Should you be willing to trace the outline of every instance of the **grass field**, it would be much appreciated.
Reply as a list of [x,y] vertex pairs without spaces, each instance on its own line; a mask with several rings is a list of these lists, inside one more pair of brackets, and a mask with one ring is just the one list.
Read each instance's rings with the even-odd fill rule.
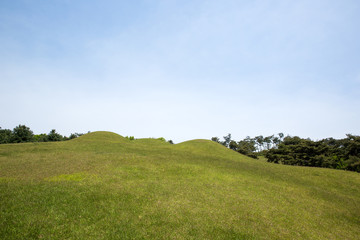
[[131,141],[116,134],[107,132],[94,132],[66,142],[10,144],[0,145],[0,239],[360,239],[360,173],[337,170],[276,165],[249,158],[226,148],[217,143],[205,140],[194,140],[174,145],[154,139],[139,139]]

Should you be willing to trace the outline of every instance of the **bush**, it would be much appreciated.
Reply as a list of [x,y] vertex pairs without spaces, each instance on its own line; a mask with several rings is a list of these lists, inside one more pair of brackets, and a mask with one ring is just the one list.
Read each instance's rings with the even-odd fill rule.
[[37,135],[34,135],[34,141],[37,142],[47,142],[48,140],[48,135],[46,134],[41,134]]
[[134,136],[129,136],[131,137],[127,136],[125,138],[130,140],[132,140],[130,141],[135,140]]

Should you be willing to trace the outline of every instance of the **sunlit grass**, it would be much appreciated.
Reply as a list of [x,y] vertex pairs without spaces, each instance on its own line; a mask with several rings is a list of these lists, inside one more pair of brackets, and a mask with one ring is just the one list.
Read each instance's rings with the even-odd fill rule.
[[95,132],[67,142],[0,145],[0,239],[7,239],[357,239],[360,234],[360,177],[358,173],[325,169],[287,166],[272,164],[248,158],[211,141],[196,140],[174,145],[154,139],[143,139],[131,141],[113,133]]

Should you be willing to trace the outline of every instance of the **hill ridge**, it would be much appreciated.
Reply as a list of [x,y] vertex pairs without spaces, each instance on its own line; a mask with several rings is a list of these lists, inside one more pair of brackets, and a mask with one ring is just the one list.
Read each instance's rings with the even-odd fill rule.
[[249,158],[210,140],[196,139],[173,145],[157,139],[141,139],[132,141],[112,132],[99,131],[84,135],[74,140],[63,142],[0,145],[0,239],[32,239],[36,238],[55,239],[318,239],[358,239],[360,214],[360,174],[331,169],[287,166],[269,163]]

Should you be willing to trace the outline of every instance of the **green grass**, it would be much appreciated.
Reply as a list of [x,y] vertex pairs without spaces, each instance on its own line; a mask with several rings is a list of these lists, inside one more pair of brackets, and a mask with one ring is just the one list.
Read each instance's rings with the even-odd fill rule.
[[194,140],[174,145],[154,139],[140,139],[132,141],[113,133],[103,132],[95,132],[70,141],[63,142],[12,144],[0,145],[0,239],[360,239],[360,174],[338,170],[277,165],[249,158],[226,148],[217,143],[205,140]]

